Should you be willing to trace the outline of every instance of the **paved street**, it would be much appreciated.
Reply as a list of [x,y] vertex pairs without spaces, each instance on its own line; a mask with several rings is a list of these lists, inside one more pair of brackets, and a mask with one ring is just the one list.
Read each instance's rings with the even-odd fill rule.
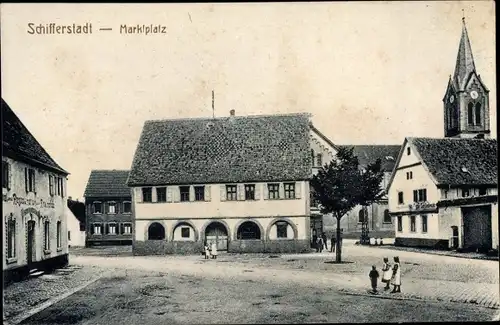
[[[152,324],[160,320],[172,323],[216,323],[222,318],[225,323],[250,322],[302,322],[306,321],[327,322],[344,322],[365,321],[371,316],[382,317],[383,321],[408,321],[491,320],[500,308],[499,295],[498,263],[493,261],[468,259],[358,246],[348,242],[343,249],[344,264],[332,264],[333,253],[292,254],[277,256],[266,254],[221,254],[217,260],[204,260],[202,256],[159,256],[133,257],[128,247],[87,249],[75,251],[71,258],[71,264],[81,267],[80,272],[92,274],[82,277],[88,280],[100,275],[104,278],[23,322],[23,324],[62,324],[53,316],[63,311],[70,314],[77,313],[76,319],[63,320],[63,324],[113,324],[113,316],[117,309],[133,318],[140,314]],[[369,286],[368,273],[372,264],[380,266],[384,256],[399,256],[402,262],[403,282],[401,294],[383,293],[375,298],[367,293]],[[158,283],[171,283],[169,296],[176,309],[157,314],[159,306],[166,307],[161,293],[149,302],[146,298],[136,293]],[[139,305],[129,310],[114,303],[126,291],[128,301],[136,301]],[[331,307],[337,303],[356,304],[357,309],[347,313],[342,307]],[[267,307],[263,317],[251,314],[257,305]],[[6,292],[6,305],[11,306],[12,297],[16,294]],[[190,317],[194,304],[200,314],[195,319]],[[17,291],[32,281],[43,281],[39,278],[18,284]],[[190,299],[184,307],[181,297],[189,292]],[[280,295],[279,304],[274,304],[272,295]],[[223,297],[214,298],[212,293],[220,291]],[[88,312],[81,314],[79,306],[84,306]],[[219,299],[215,305],[211,299]],[[303,315],[294,311],[302,310]]]

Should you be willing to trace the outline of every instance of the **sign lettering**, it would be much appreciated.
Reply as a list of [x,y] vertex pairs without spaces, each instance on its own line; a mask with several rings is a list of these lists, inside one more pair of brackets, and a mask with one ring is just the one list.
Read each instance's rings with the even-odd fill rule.
[[3,195],[3,202],[12,202],[14,205],[19,206],[31,206],[41,208],[47,208],[54,209],[56,205],[52,202],[44,201],[45,200],[41,199],[38,201],[33,199],[29,199],[21,197],[17,197],[14,193],[11,198],[6,195]]

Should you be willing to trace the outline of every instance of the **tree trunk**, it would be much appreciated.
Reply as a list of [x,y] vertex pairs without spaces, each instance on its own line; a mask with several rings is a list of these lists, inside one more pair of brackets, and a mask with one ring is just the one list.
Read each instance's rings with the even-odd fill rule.
[[340,220],[341,220],[339,216],[337,216],[337,222],[336,239],[337,237],[336,244],[336,262],[339,263],[341,262],[341,237]]

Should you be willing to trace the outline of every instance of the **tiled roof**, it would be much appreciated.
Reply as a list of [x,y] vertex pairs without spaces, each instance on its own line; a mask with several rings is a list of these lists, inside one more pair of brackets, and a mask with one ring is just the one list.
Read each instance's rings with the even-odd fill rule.
[[354,145],[350,146],[344,145],[344,147],[354,147],[354,153],[358,158],[358,160],[361,166],[366,166],[371,163],[374,163],[377,159],[381,159],[382,169],[387,172],[392,172],[400,151],[401,147],[400,145]]
[[205,118],[147,121],[144,126],[134,157],[128,182],[130,186],[148,185],[215,183],[254,181],[276,181],[309,179],[311,172],[309,150],[309,114],[287,114],[285,115],[237,116],[212,119]]
[[131,190],[126,183],[129,172],[128,170],[92,170],[89,177],[84,195],[86,197],[131,197]]
[[415,147],[423,162],[434,177],[439,185],[492,185],[497,184],[497,139],[470,139],[448,138],[435,139],[433,138],[408,138],[408,141]]
[[39,164],[50,169],[67,175],[68,173],[57,164],[24,125],[4,100],[2,99],[1,107],[2,105],[2,144],[3,154],[7,155],[12,154],[19,158],[35,164]]
[[85,214],[85,204],[82,202],[80,202],[68,199],[67,202],[68,209],[70,210],[72,214],[76,217],[79,222],[85,224],[86,215]]

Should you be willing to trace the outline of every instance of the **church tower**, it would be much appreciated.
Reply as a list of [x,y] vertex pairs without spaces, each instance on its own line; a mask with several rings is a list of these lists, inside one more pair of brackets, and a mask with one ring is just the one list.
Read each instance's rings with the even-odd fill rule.
[[465,23],[465,18],[462,18],[462,33],[460,41],[454,74],[450,76],[445,95],[443,99],[444,107],[444,125],[445,137],[464,138],[489,138],[490,130],[489,91],[481,80],[480,76],[476,71],[471,47]]

